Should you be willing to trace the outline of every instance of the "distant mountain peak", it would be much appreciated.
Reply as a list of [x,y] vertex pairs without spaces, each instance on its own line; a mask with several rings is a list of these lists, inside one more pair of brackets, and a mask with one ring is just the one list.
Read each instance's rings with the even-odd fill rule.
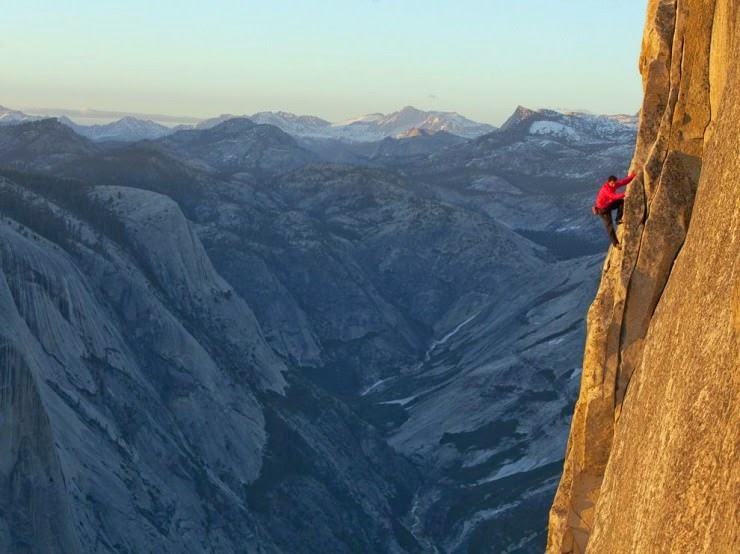
[[125,116],[117,121],[120,123],[152,123],[150,120],[145,120],[137,118],[133,116]]
[[14,125],[25,122],[43,119],[37,116],[31,116],[20,111],[0,106],[0,126],[10,125]]
[[18,129],[31,129],[47,131],[56,130],[66,132],[70,130],[56,118],[46,118],[42,119],[24,122],[17,126]]
[[250,118],[257,123],[273,125],[290,134],[298,136],[304,135],[331,125],[330,122],[315,116],[305,115],[299,115],[289,112],[281,111],[273,112],[272,111],[254,113]]
[[153,121],[140,119],[133,116],[126,116],[114,122],[97,125],[82,125],[77,123],[65,116],[57,117],[60,122],[73,130],[78,134],[94,141],[134,142],[147,139],[155,139],[173,133],[172,129]]
[[29,138],[35,136],[44,137],[45,140],[53,137],[53,141],[58,142],[65,142],[84,143],[91,144],[86,138],[78,134],[71,128],[56,118],[45,118],[33,120],[25,121],[13,126],[12,129],[20,135],[24,135]]
[[386,137],[398,137],[415,129],[423,129],[434,133],[443,131],[466,138],[474,138],[494,131],[495,127],[468,119],[456,112],[428,111],[420,110],[412,106],[405,106],[401,110],[388,114],[374,113],[333,124],[331,128],[336,138],[354,142],[370,142],[380,140]]
[[505,121],[501,127],[501,130],[506,130],[511,128],[517,125],[521,122],[534,116],[538,113],[537,111],[523,106],[519,104],[510,117]]
[[96,148],[89,140],[77,134],[70,128],[54,118],[45,118],[0,126],[0,165],[5,167],[19,169],[31,167],[35,170],[46,171],[57,164],[79,159],[94,152]]
[[526,136],[543,140],[554,140],[571,144],[588,144],[608,142],[618,136],[629,135],[633,134],[637,124],[637,117],[625,115],[597,115],[581,112],[562,112],[551,109],[542,109],[534,110],[519,105],[512,114],[500,128],[497,136],[507,136],[514,140],[518,140]]
[[225,131],[229,132],[252,129],[258,124],[244,116],[239,116],[228,119],[211,128],[214,131]]

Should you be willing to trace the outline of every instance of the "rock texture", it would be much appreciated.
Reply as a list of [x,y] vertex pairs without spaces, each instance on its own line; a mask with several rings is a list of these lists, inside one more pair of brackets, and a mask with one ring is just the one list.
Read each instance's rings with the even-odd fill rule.
[[604,267],[600,288],[588,314],[588,330],[580,395],[574,415],[564,472],[550,516],[548,552],[736,552],[740,550],[738,499],[740,495],[740,411],[738,407],[740,352],[740,204],[736,187],[740,148],[737,131],[740,120],[740,75],[735,61],[740,49],[740,10],[735,0],[650,0],[640,66],[646,91],[633,167],[640,174],[627,192],[626,221],[621,238],[623,250],[611,250]]

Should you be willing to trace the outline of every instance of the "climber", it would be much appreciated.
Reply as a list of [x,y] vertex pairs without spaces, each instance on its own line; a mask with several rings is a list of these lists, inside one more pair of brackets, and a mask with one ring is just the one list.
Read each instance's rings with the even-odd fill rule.
[[617,209],[616,220],[618,226],[622,223],[625,193],[618,193],[617,189],[625,186],[631,182],[635,176],[634,172],[623,179],[619,180],[613,175],[602,185],[597,195],[592,211],[596,215],[601,217],[613,246],[618,249],[621,248],[616,235],[612,222],[611,211]]

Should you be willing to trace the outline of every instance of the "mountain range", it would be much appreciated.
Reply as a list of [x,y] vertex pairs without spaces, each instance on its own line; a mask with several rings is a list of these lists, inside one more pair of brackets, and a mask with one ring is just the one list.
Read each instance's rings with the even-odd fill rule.
[[[205,130],[231,119],[249,119],[255,123],[275,126],[297,139],[316,143],[337,141],[348,144],[374,143],[388,138],[401,139],[444,133],[471,140],[497,129],[491,125],[474,122],[454,112],[423,111],[408,106],[389,115],[375,113],[333,124],[316,116],[300,116],[286,112],[261,112],[248,116],[223,115],[202,121],[194,125],[180,125],[169,127],[152,121],[129,116],[107,124],[81,125],[63,115],[58,118],[79,134],[96,142],[135,142],[140,140],[157,139],[182,130]],[[502,128],[511,132],[523,132],[572,140],[595,139],[610,140],[618,133],[634,134],[637,122],[636,116],[594,116],[576,112],[562,113],[550,110],[529,110],[520,106]],[[0,125],[10,125],[44,118],[0,107]],[[527,114],[536,114],[531,126],[524,129],[521,125],[527,118]]]
[[454,112],[432,112],[422,111],[409,106],[388,115],[377,113],[351,119],[330,126],[329,136],[346,140],[361,142],[368,142],[389,137],[398,138],[415,129],[433,132],[443,131],[467,138],[473,138],[495,130],[493,126],[474,122]]
[[134,143],[93,142],[56,119],[0,126],[0,318],[0,366],[13,393],[0,403],[9,446],[12,473],[1,471],[0,547],[12,553],[31,543],[53,552],[180,551],[287,552],[539,552],[545,543],[545,518],[559,475],[578,381],[584,330],[582,321],[608,241],[589,210],[596,183],[625,167],[635,140],[630,120],[519,109],[502,128],[470,140],[442,131],[413,130],[369,144],[294,136],[273,125],[239,117]]
[[235,116],[227,114],[200,122],[195,128],[204,129],[235,117],[246,117],[257,123],[273,125],[298,138],[333,139],[349,142],[375,142],[389,137],[399,138],[416,129],[434,133],[443,131],[466,138],[473,138],[495,130],[493,126],[472,121],[454,112],[424,111],[408,106],[399,111],[387,115],[378,113],[366,115],[336,123],[332,123],[314,116],[299,116],[285,112],[261,112],[248,116]]

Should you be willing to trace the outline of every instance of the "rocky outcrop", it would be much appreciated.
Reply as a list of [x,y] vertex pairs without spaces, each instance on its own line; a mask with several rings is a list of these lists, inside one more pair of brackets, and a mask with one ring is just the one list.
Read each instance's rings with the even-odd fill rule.
[[612,250],[605,263],[600,288],[589,312],[581,391],[574,415],[564,472],[550,515],[548,553],[610,552],[736,552],[740,547],[737,500],[740,496],[739,444],[740,414],[737,403],[740,318],[740,209],[735,178],[739,167],[740,78],[735,57],[740,53],[740,9],[734,0],[650,0],[640,65],[646,92],[632,167],[639,175],[627,192],[625,225],[621,237],[623,250]]

